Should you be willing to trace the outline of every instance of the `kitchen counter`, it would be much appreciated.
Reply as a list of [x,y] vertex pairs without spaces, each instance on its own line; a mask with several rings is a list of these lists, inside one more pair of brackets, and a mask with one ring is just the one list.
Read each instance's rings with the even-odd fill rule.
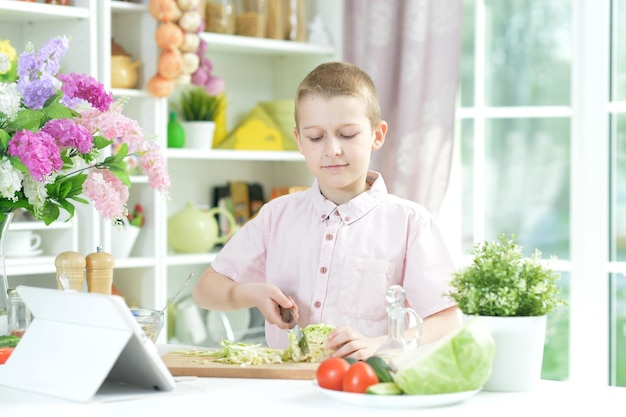
[[97,398],[86,404],[72,402],[0,386],[0,414],[8,416],[85,417],[96,416],[100,417],[175,416],[214,415],[218,412],[225,415],[264,415],[269,411],[275,416],[368,416],[414,416],[418,413],[430,416],[495,416],[500,417],[504,414],[516,416],[562,415],[566,413],[587,415],[602,410],[621,409],[626,398],[626,388],[608,387],[582,387],[568,382],[542,381],[532,392],[509,393],[481,392],[459,403],[445,406],[415,409],[368,408],[337,401],[320,392],[313,381],[298,380],[178,377],[175,391],[167,393],[136,394],[129,397]]

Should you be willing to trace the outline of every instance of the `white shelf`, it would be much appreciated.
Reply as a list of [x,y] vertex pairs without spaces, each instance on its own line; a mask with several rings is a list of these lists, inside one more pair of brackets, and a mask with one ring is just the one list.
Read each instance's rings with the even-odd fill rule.
[[251,161],[304,161],[304,157],[297,151],[257,151],[235,150],[228,150],[212,149],[208,150],[186,149],[180,149],[168,148],[166,152],[168,159],[178,159],[182,160],[187,159],[196,160],[200,159],[213,160]]
[[112,14],[126,14],[134,12],[137,13],[145,13],[149,11],[148,6],[140,3],[135,3],[124,1],[112,0],[110,4]]
[[0,21],[14,23],[39,22],[53,21],[73,19],[87,19],[91,16],[88,8],[77,6],[66,6],[10,0],[0,0]]
[[246,54],[270,56],[301,55],[318,55],[321,57],[331,57],[334,53],[334,49],[329,46],[322,46],[308,43],[258,38],[234,35],[227,35],[208,32],[204,32],[199,35],[208,43],[207,53],[210,55],[215,52],[226,52],[230,54]]

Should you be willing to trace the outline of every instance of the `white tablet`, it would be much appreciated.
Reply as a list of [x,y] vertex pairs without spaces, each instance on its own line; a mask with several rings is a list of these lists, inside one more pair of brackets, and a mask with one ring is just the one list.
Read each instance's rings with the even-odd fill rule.
[[88,402],[100,391],[111,391],[111,384],[130,390],[152,392],[173,390],[175,386],[174,379],[158,354],[156,347],[139,326],[123,299],[119,296],[84,292],[66,291],[18,285],[17,291],[33,314],[33,320],[6,364],[0,367],[0,384],[24,390],[80,402]]

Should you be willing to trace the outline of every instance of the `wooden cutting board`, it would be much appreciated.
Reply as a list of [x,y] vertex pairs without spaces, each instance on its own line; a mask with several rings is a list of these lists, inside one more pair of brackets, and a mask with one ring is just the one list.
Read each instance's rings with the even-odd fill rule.
[[266,364],[243,366],[235,364],[226,364],[213,362],[212,358],[187,356],[176,354],[167,354],[162,356],[163,361],[173,376],[223,377],[232,378],[250,378],[273,379],[315,379],[315,374],[319,363],[295,363],[289,362],[278,364]]

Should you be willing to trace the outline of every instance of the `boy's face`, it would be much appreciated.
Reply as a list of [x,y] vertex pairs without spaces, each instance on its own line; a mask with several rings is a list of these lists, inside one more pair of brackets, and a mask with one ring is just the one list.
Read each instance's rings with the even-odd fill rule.
[[365,104],[362,100],[349,96],[340,96],[327,99],[317,96],[309,96],[299,102],[298,127],[294,132],[300,151],[304,156],[309,169],[318,180],[322,193],[338,205],[367,190],[366,179],[372,151],[380,148],[384,141],[387,125],[382,121],[374,131],[367,116]]

